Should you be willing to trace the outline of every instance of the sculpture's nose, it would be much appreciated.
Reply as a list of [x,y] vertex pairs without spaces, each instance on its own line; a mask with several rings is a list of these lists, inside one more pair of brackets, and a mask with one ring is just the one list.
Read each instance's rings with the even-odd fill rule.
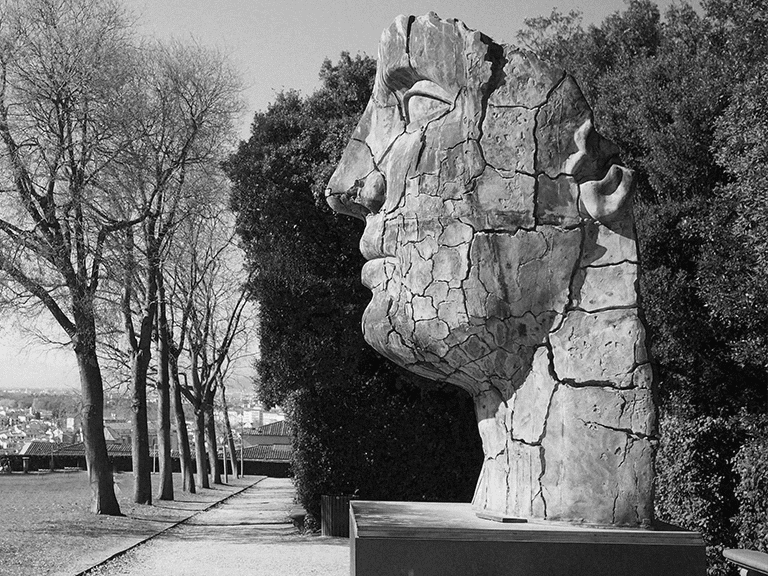
[[364,220],[366,215],[371,212],[377,212],[384,202],[385,196],[385,183],[383,175],[376,169],[369,147],[363,143],[353,139],[349,143],[343,154],[338,166],[331,178],[326,189],[326,200],[334,211],[356,217]]

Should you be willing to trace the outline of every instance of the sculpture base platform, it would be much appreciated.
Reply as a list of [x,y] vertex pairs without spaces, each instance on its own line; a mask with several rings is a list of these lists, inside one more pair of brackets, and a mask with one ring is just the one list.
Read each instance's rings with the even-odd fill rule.
[[693,576],[704,576],[706,572],[704,544],[700,535],[671,527],[657,530],[594,528],[541,522],[515,523],[500,523],[477,518],[470,504],[352,501],[350,509],[351,576]]

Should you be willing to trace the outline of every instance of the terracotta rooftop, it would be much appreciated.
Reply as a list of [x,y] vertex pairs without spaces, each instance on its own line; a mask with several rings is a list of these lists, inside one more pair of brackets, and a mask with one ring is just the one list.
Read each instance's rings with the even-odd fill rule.
[[[84,456],[85,452],[83,441],[73,444],[52,443],[41,441],[32,441],[24,445],[20,453],[22,456],[50,456],[52,452],[56,456]],[[107,441],[108,456],[131,456],[131,446],[116,442]]]
[[243,460],[262,461],[290,462],[291,454],[291,445],[262,445],[243,448]]
[[[126,444],[119,442],[114,442],[106,441],[108,456],[131,456],[131,448],[130,444]],[[83,442],[78,442],[78,443],[67,445],[62,445],[56,455],[69,456],[84,456],[85,450]]]
[[243,429],[243,435],[258,436],[264,435],[279,436],[292,436],[289,425],[285,419],[277,422],[272,423],[253,429]]
[[30,441],[32,442],[25,443],[20,452],[21,455],[28,456],[50,456],[52,452],[56,454],[61,444],[52,443],[43,441]]

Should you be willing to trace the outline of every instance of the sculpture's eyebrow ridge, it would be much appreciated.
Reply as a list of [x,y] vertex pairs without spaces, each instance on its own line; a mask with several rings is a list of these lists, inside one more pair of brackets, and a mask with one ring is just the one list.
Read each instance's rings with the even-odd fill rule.
[[384,81],[388,87],[394,91],[408,90],[417,82],[425,79],[420,75],[410,66],[403,66],[400,61],[384,69],[383,77]]

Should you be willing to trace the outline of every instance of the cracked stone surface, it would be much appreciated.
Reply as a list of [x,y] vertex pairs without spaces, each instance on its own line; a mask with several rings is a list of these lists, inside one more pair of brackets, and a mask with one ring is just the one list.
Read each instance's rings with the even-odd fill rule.
[[462,23],[432,15],[400,17],[382,34],[374,94],[328,186],[327,200],[335,210],[367,221],[359,247],[367,260],[361,278],[373,295],[362,319],[365,339],[384,356],[419,375],[457,385],[473,396],[485,457],[473,503],[477,509],[508,516],[599,525],[649,527],[652,521],[653,460],[657,442],[653,381],[637,294],[638,258],[631,206],[632,172],[619,164],[617,147],[595,131],[591,109],[573,78],[514,46],[500,45]]

